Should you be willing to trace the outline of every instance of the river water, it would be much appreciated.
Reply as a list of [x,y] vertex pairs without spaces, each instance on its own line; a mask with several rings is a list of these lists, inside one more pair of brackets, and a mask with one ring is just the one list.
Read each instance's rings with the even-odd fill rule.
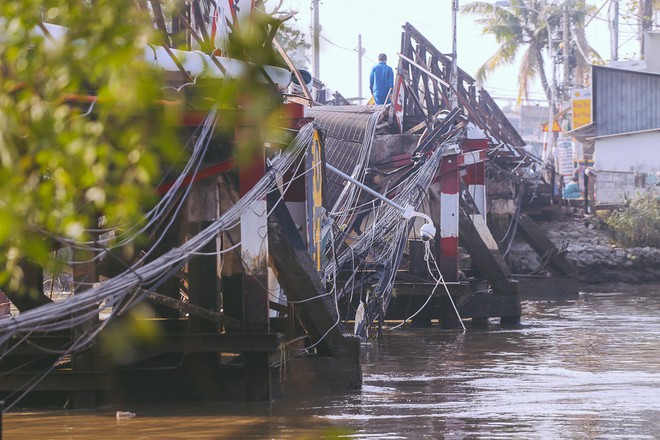
[[318,438],[385,439],[660,439],[660,285],[600,289],[564,300],[536,300],[523,302],[523,319],[520,327],[504,328],[493,322],[488,328],[470,329],[466,333],[441,331],[436,328],[387,332],[381,342],[363,347],[364,387],[359,393],[333,396],[310,396],[293,400],[282,399],[269,404],[156,405],[138,408],[124,408],[137,414],[132,420],[117,420],[114,412],[13,412],[4,416],[4,439],[314,439]]

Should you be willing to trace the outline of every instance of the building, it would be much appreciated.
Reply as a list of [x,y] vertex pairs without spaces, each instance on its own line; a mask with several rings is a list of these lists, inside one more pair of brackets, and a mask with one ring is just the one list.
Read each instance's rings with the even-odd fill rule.
[[597,174],[595,185],[595,205],[616,205],[647,191],[658,189],[658,177],[660,177],[660,66],[656,66],[660,60],[660,35],[651,34],[647,36],[647,58],[646,62],[626,63],[617,63],[617,67],[609,66],[592,66],[592,122],[569,133],[581,141],[593,143],[594,153],[594,167]]

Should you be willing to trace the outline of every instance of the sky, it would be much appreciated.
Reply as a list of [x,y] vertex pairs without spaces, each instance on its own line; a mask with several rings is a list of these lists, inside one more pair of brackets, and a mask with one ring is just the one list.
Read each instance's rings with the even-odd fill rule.
[[[379,53],[385,53],[388,57],[388,64],[395,68],[400,45],[402,26],[409,21],[440,51],[448,54],[452,52],[451,17],[451,0],[322,0],[320,7],[321,34],[320,79],[331,89],[340,91],[346,98],[358,96],[358,78],[362,78],[363,96],[369,94],[368,79],[371,67],[375,64]],[[474,23],[474,17],[462,14],[459,10],[457,28],[458,65],[469,74],[474,76],[475,72],[497,50],[497,44],[493,36],[483,35],[480,26]],[[483,87],[501,103],[517,97],[517,67],[508,66],[490,74]],[[597,18],[591,21],[587,29],[588,42],[605,58],[609,58],[609,32],[607,22],[608,5],[605,5]],[[303,31],[309,39],[311,20],[311,0],[285,0],[283,6],[299,12],[289,23]],[[620,27],[620,58],[633,57],[639,52],[635,26],[622,23]],[[361,33],[365,52],[361,76],[358,72],[358,37]],[[535,84],[529,96],[530,100],[544,100],[545,96],[539,84]],[[591,4],[599,7],[610,0],[591,0]],[[461,7],[468,2],[460,2]]]

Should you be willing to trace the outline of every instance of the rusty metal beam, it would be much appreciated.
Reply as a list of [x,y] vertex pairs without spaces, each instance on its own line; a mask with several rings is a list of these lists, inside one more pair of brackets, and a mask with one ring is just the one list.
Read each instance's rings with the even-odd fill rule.
[[192,304],[181,301],[175,299],[152,291],[149,295],[149,299],[157,303],[172,309],[179,310],[198,317],[215,322],[233,329],[240,329],[242,325],[241,321],[227,316],[222,313],[196,306]]
[[[429,87],[429,80],[428,75],[422,72],[423,86],[423,92],[426,108],[427,114],[431,115],[435,114],[438,110],[434,105]],[[422,45],[420,45],[416,54],[418,58],[418,62],[426,63],[426,52],[425,47]]]
[[574,265],[567,260],[564,253],[559,252],[555,245],[549,240],[547,236],[526,213],[521,212],[519,217],[518,230],[521,235],[536,252],[540,256],[546,255],[551,269],[563,275],[570,277],[577,277],[577,270]]
[[[427,50],[439,60],[445,67],[451,66],[452,60],[442,53],[413,26],[409,23],[404,24],[404,31],[419,44],[424,44]],[[459,79],[462,79],[470,84],[475,83],[475,80],[466,72],[459,68],[458,69]]]
[[271,250],[271,260],[278,274],[278,279],[287,294],[287,298],[292,301],[307,301],[295,306],[296,315],[310,336],[313,342],[319,342],[317,348],[321,354],[330,355],[338,355],[343,351],[345,343],[332,299],[327,295],[323,281],[316,270],[313,262],[285,205],[281,203],[277,204],[279,197],[279,191],[269,193],[269,205],[273,211],[269,220],[269,246]]

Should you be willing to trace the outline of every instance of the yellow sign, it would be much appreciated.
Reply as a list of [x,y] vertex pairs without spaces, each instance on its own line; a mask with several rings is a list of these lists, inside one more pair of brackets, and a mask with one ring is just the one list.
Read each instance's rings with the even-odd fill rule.
[[318,271],[322,270],[323,247],[322,244],[322,225],[321,220],[323,213],[323,174],[322,170],[323,158],[323,149],[321,136],[317,128],[313,132],[312,143],[311,147],[308,151],[307,164],[307,169],[312,171],[307,175],[306,182],[308,190],[307,200],[308,228],[308,247]]
[[[552,131],[555,132],[561,132],[561,129],[556,119],[553,122],[553,127]],[[542,132],[547,132],[548,130],[548,124],[547,122],[543,124]]]
[[590,89],[577,89],[572,94],[572,130],[588,124],[592,122],[592,109],[591,111],[592,98]]

